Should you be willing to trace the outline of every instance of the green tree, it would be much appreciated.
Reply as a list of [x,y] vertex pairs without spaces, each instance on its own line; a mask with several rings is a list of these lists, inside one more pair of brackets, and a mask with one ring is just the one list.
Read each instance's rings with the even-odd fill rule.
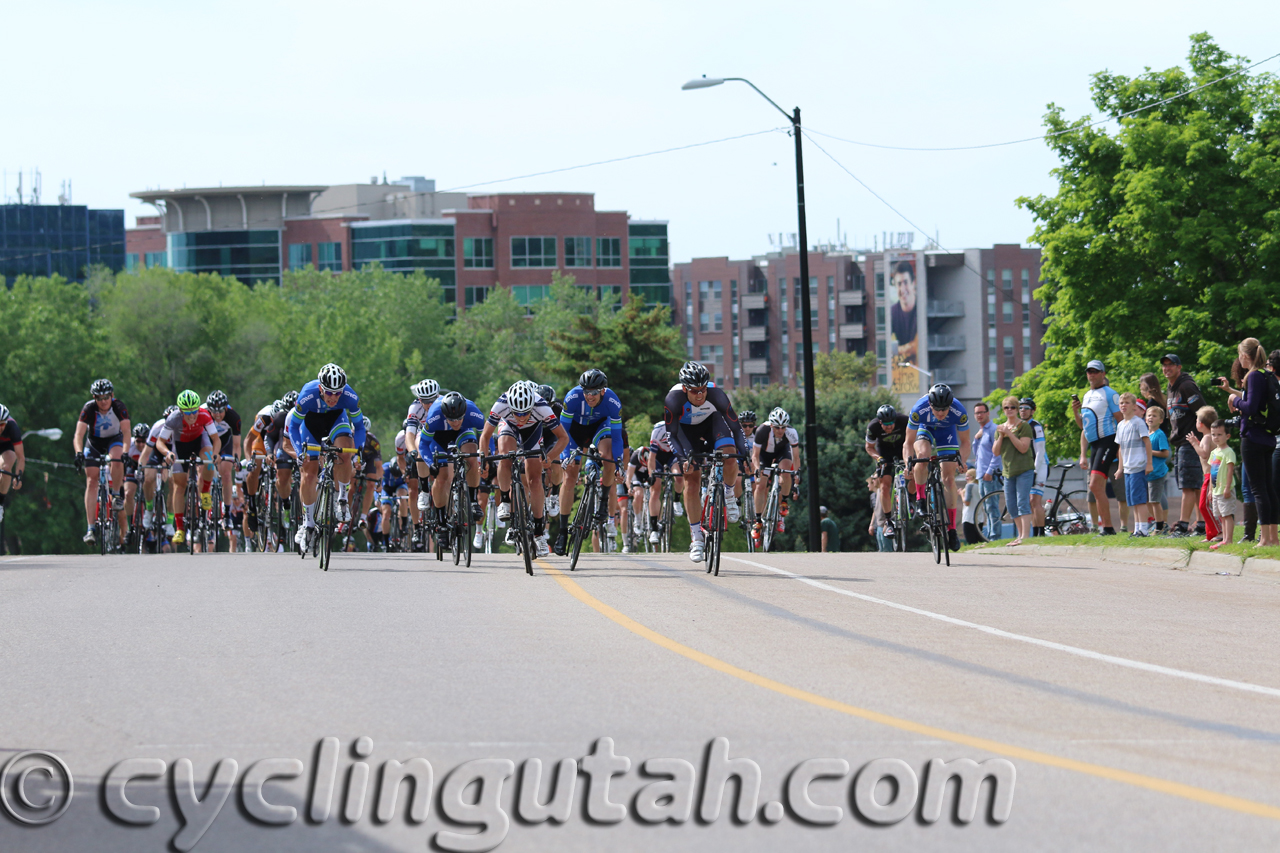
[[[1096,357],[1105,361],[1112,386],[1136,392],[1139,375],[1158,370],[1158,357],[1173,348],[1200,380],[1227,370],[1239,339],[1256,335],[1268,347],[1280,346],[1280,307],[1274,298],[1280,267],[1280,85],[1273,74],[1234,75],[1247,61],[1227,54],[1204,33],[1192,36],[1187,67],[1148,72],[1133,78],[1099,71],[1092,79],[1093,102],[1101,114],[1120,120],[1118,131],[1088,126],[1088,116],[1070,123],[1052,103],[1046,118],[1050,146],[1060,157],[1057,194],[1019,199],[1038,222],[1033,239],[1044,247],[1041,286],[1035,293],[1047,312],[1047,359],[1015,382],[1014,392],[1037,397],[1039,418],[1048,425],[1052,453],[1075,455],[1078,432],[1068,416],[1070,394],[1083,388],[1085,362]],[[1124,113],[1150,106],[1148,110],[1120,119]]]
[[878,363],[874,352],[860,356],[854,353],[833,351],[829,353],[814,353],[814,386],[817,393],[840,390],[857,387],[868,387],[874,384],[878,368]]

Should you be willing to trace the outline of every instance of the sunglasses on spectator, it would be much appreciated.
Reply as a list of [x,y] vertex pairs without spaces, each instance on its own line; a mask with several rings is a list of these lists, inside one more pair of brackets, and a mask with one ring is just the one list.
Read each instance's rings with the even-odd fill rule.
[[1008,405],[1001,407],[1006,411],[1014,411],[1018,410],[1019,406],[1009,406]]

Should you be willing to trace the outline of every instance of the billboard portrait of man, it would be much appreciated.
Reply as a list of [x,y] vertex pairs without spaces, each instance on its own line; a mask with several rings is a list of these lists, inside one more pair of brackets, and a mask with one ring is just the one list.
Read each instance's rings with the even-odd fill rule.
[[918,336],[918,293],[916,271],[916,259],[914,254],[887,253],[885,266],[889,274],[889,286],[886,290],[886,296],[890,303],[889,307],[890,319],[889,327],[891,347],[895,354],[892,358],[892,391],[899,393],[911,393],[917,391],[920,384],[919,373],[905,363],[918,364],[919,345]]

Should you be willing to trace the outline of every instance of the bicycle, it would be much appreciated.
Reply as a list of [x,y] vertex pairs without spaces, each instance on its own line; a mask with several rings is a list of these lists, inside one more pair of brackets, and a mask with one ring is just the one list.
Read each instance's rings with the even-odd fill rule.
[[[209,522],[201,502],[200,480],[197,474],[200,464],[200,456],[192,456],[181,461],[188,475],[184,497],[185,519],[185,536],[188,553],[193,555],[196,553],[195,544],[200,543],[202,551],[208,552]],[[216,545],[216,530],[213,535]]]
[[342,548],[344,552],[354,541],[356,533],[364,519],[362,513],[366,482],[374,481],[378,479],[358,472],[354,477],[354,486],[351,490],[352,521],[348,522],[343,529]]
[[660,535],[659,550],[665,554],[671,551],[674,521],[675,488],[674,483],[677,475],[667,469],[654,474],[662,481],[660,497],[659,518],[659,531]]
[[739,525],[743,531],[748,553],[754,553],[756,549],[756,543],[752,533],[756,523],[760,520],[754,509],[754,486],[758,472],[743,478],[743,494],[740,500],[741,510]]
[[[701,524],[704,531],[704,561],[707,565],[706,572],[718,576],[723,540],[727,527],[727,510],[725,506],[726,488],[723,469],[726,460],[741,458],[736,454],[727,454],[717,450],[710,454],[700,453],[692,454],[690,460],[700,468],[710,463],[710,481],[704,486]],[[712,521],[708,527],[708,519]]]
[[103,475],[101,469],[109,467],[113,460],[107,459],[84,458],[83,468],[99,467],[98,488],[96,498],[96,517],[93,527],[101,555],[105,556],[117,550],[119,535],[119,526],[113,497],[110,493],[108,483],[109,477]]
[[1081,534],[1090,532],[1091,524],[1088,508],[1088,491],[1083,488],[1064,493],[1063,489],[1067,472],[1074,470],[1076,465],[1070,461],[1053,466],[1062,471],[1057,486],[1050,486],[1054,491],[1056,496],[1046,513],[1045,525],[1046,531],[1051,530],[1057,535]]
[[587,459],[582,468],[583,495],[579,502],[568,531],[570,550],[570,570],[575,571],[583,543],[593,532],[597,532],[602,551],[606,548],[607,536],[604,519],[605,509],[605,496],[601,478],[603,458],[594,445],[586,448],[580,447],[574,450],[575,457]]
[[447,528],[455,567],[465,560],[465,566],[470,568],[472,553],[472,541],[474,524],[471,513],[471,504],[464,460],[481,457],[479,453],[459,453],[454,444],[445,452],[438,454],[441,466],[453,462],[453,475],[447,507]]
[[[941,563],[944,557],[948,566],[950,549],[947,539],[948,525],[948,516],[944,490],[941,474],[943,458],[937,455],[926,458],[912,457],[908,462],[908,469],[920,462],[926,462],[928,467],[926,486],[926,511],[921,523],[921,529],[930,541],[931,547],[936,563]],[[958,457],[949,454],[946,460],[954,460]]]
[[274,462],[269,467],[265,464],[266,456],[255,455],[254,458],[260,468],[257,501],[257,523],[253,539],[258,550],[262,552],[274,552],[278,543],[278,529],[280,509],[276,493],[276,473]]
[[770,552],[777,527],[781,505],[781,477],[782,469],[776,466],[761,468],[760,475],[768,478],[769,484],[765,508],[759,519],[762,526],[761,537],[762,550],[766,553]]
[[[337,447],[322,439],[319,445],[308,445],[306,450],[319,449],[322,459],[317,485],[317,501],[315,511],[316,526],[308,536],[313,554],[319,558],[320,567],[327,572],[330,564],[333,537],[337,529],[336,495],[337,487],[333,470],[340,453],[358,453],[358,448]],[[307,549],[304,545],[302,556],[305,559]]]
[[911,517],[911,497],[906,474],[907,470],[906,465],[901,459],[895,459],[893,463],[893,474],[891,503],[896,521],[894,529],[894,550],[901,553],[907,551],[908,527],[908,521]]
[[[516,549],[522,554],[527,575],[533,576],[532,563],[535,545],[533,531],[533,520],[524,484],[525,474],[525,458],[533,456],[541,456],[543,452],[540,448],[530,450],[519,450],[487,457],[496,464],[500,460],[511,459],[511,485],[512,515],[508,525],[514,529]],[[491,498],[490,505],[495,502]]]

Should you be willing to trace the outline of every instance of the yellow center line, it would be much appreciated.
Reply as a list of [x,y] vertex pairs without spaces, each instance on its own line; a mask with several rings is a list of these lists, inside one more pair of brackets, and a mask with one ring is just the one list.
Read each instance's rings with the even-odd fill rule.
[[1069,770],[1255,816],[1280,820],[1280,807],[1253,801],[1192,786],[1128,771],[1090,763],[947,730],[851,705],[791,686],[744,669],[682,644],[651,629],[592,596],[563,572],[542,560],[538,562],[569,594],[619,625],[659,646],[709,668],[757,686],[822,708],[927,737],[959,744],[983,751],[1057,768]]

